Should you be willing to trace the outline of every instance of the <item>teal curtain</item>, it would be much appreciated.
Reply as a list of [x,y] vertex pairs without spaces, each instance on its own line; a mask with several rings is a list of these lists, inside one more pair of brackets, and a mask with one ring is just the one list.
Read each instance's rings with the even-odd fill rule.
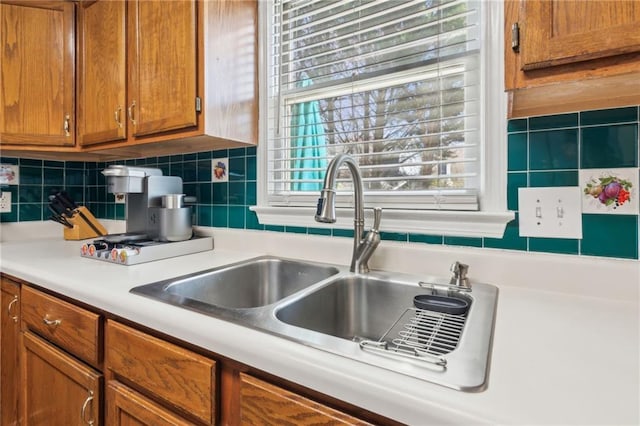
[[[319,101],[310,101],[296,104],[292,106],[291,115],[291,129],[292,165],[293,171],[291,177],[293,181],[291,187],[292,191],[319,191],[322,187],[322,183],[327,165],[324,128],[320,114]],[[304,79],[301,83],[302,88],[311,85],[311,79]],[[308,180],[318,180],[318,182],[308,182]]]

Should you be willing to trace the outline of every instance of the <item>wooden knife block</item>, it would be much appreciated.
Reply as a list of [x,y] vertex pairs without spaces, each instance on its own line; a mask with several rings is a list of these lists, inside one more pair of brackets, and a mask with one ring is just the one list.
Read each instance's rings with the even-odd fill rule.
[[[64,227],[64,240],[78,240],[94,238],[98,236],[107,235],[107,230],[92,214],[86,207],[81,206],[76,209],[72,217],[67,219],[73,226],[72,228]],[[96,228],[94,230],[91,225]]]

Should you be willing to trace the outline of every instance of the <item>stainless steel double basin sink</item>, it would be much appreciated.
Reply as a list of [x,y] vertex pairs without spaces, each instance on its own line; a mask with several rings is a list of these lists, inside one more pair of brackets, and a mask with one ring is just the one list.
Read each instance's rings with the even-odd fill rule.
[[[326,351],[410,376],[463,391],[482,391],[487,385],[493,329],[497,300],[497,287],[473,282],[472,291],[464,292],[449,285],[447,280],[394,273],[373,271],[367,274],[353,274],[345,267],[286,259],[270,256],[264,256],[238,263],[133,288],[131,292],[269,333]],[[438,297],[452,297],[470,307],[462,314],[419,309],[414,306],[414,296],[431,295]]]

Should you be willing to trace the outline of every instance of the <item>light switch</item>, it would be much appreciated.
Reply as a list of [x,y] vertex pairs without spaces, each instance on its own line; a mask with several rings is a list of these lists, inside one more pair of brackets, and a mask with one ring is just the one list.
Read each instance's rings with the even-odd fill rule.
[[547,187],[545,188],[518,188],[519,228],[520,236],[555,238],[571,238],[582,239],[581,187]]

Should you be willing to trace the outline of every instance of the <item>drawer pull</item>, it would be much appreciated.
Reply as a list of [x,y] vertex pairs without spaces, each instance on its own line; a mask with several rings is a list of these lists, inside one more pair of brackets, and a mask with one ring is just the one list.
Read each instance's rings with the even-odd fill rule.
[[48,326],[54,327],[59,325],[61,324],[61,320],[58,319],[54,320],[50,320],[47,315],[43,319],[43,323]]
[[9,316],[13,321],[17,323],[18,321],[18,316],[16,315],[12,315],[12,311],[11,313],[13,307],[18,301],[18,296],[16,295],[14,295],[14,297],[8,305],[7,311]]
[[81,412],[81,418],[83,422],[87,425],[91,426],[94,425],[94,420],[95,419],[91,418],[87,421],[86,416],[87,407],[91,404],[92,404],[93,398],[93,391],[89,391],[89,395],[88,396],[85,400],[82,407]]

